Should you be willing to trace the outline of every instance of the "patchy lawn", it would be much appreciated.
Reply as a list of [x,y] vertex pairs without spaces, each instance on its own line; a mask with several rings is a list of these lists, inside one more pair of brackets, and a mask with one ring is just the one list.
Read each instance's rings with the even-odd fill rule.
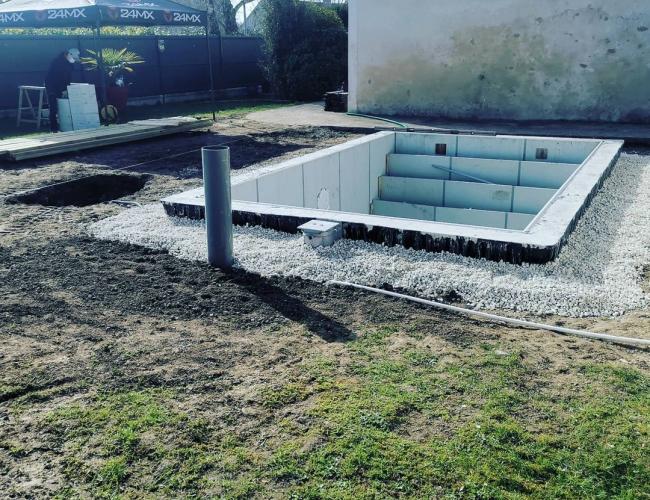
[[[101,391],[91,386],[83,397],[40,415],[34,424],[61,456],[61,470],[67,482],[57,493],[63,497],[92,496],[111,498],[156,495],[317,498],[448,497],[496,498],[507,497],[639,498],[650,493],[649,425],[650,403],[650,378],[639,370],[592,362],[580,362],[557,373],[544,370],[520,350],[505,351],[499,342],[486,342],[451,353],[441,353],[417,321],[406,327],[389,323],[361,332],[335,352],[307,356],[282,378],[262,385],[254,392],[251,403],[265,411],[255,432],[241,432],[236,419],[215,419],[205,407],[197,416],[193,391],[155,388]],[[32,395],[15,400],[12,411],[20,413],[39,401]],[[5,441],[1,445],[11,456],[20,457],[24,445],[18,441]],[[288,329],[277,334],[293,336],[297,333]]]
[[[128,120],[167,117],[172,116],[193,116],[197,118],[212,118],[212,104],[209,102],[189,102],[187,103],[173,103],[157,106],[145,106],[128,108]],[[218,118],[228,118],[244,116],[255,111],[262,111],[284,107],[291,104],[286,102],[260,99],[233,99],[235,100],[215,101],[215,110]]]

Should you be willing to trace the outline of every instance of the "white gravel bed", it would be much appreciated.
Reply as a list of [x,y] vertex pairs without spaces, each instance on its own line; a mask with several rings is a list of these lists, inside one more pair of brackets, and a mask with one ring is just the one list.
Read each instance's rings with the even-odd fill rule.
[[[613,173],[580,222],[557,260],[545,265],[517,265],[474,259],[446,253],[436,254],[396,247],[391,248],[371,243],[342,240],[330,248],[312,249],[304,245],[301,237],[255,227],[237,227],[233,230],[236,266],[263,276],[296,276],[320,282],[333,279],[374,286],[387,284],[433,300],[454,291],[470,306],[486,310],[499,309],[576,317],[620,315],[626,311],[648,307],[648,295],[642,289],[643,267],[650,265],[650,165],[648,156],[623,154]],[[205,229],[200,223],[167,217],[161,205],[157,204],[127,210],[116,216],[97,222],[88,231],[97,238],[124,242],[162,250],[183,259],[205,261],[207,257]]]

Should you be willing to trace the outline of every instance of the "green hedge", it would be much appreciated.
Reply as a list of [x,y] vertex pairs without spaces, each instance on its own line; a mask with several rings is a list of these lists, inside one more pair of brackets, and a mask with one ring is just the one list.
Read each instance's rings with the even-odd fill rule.
[[335,10],[309,2],[302,2],[298,0],[267,0],[264,7],[265,13],[262,23],[262,34],[265,41],[265,59],[263,66],[266,76],[274,91],[279,95],[290,99],[305,100],[320,98],[325,92],[339,89],[346,79],[347,73],[347,33],[343,22]]

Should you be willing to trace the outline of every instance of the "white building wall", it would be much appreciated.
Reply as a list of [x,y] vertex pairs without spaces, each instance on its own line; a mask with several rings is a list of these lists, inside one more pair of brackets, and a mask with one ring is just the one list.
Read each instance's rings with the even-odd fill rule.
[[463,119],[646,121],[650,120],[650,0],[350,0],[350,67],[349,71],[350,109],[357,112],[393,115],[421,115]]

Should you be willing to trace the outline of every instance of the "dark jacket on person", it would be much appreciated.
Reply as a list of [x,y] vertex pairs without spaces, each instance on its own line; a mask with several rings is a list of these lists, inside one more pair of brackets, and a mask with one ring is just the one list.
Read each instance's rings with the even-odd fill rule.
[[45,84],[48,94],[55,94],[58,98],[66,90],[71,81],[74,64],[69,62],[63,53],[52,61],[45,80]]

